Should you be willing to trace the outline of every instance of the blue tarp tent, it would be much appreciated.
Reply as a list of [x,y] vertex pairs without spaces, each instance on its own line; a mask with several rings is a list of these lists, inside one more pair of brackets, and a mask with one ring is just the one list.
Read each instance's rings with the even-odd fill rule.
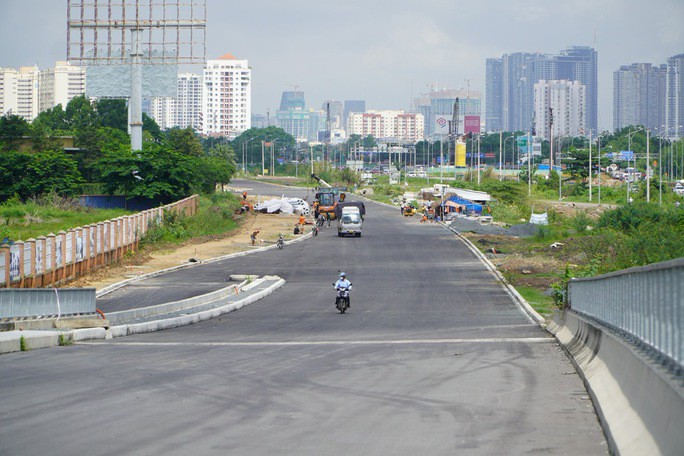
[[[446,207],[447,205],[446,212],[450,212],[454,206],[462,206],[465,213],[469,213],[473,212],[481,214],[483,209],[483,206],[458,196],[452,196],[444,203]],[[453,204],[449,204],[450,201]]]

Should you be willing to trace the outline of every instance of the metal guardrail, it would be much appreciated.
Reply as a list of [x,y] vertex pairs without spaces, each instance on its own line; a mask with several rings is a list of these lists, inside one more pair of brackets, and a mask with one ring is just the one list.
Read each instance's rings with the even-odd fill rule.
[[684,258],[628,269],[590,278],[571,279],[568,286],[570,310],[591,318],[634,339],[655,352],[665,362],[681,372],[684,360]]
[[40,317],[58,315],[62,316],[94,313],[96,309],[96,288],[90,288],[52,289],[0,289],[0,318],[21,318]]

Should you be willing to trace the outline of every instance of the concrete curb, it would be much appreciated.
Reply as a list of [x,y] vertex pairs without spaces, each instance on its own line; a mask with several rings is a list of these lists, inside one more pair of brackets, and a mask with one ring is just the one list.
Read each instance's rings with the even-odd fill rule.
[[684,421],[684,387],[635,350],[609,331],[604,330],[571,311],[566,311],[564,316],[560,316],[547,328],[566,351],[583,381],[595,407],[612,453],[623,455],[667,454],[678,455],[684,454],[684,435],[681,431],[681,426]]
[[[65,344],[82,341],[93,340],[101,340],[135,334],[139,334],[183,326],[199,322],[231,312],[253,303],[271,294],[286,283],[284,279],[274,276],[263,276],[262,280],[273,280],[277,279],[275,283],[263,290],[248,296],[242,299],[220,307],[192,314],[144,323],[114,326],[109,329],[101,328],[92,328],[76,329],[68,331],[14,331],[0,332],[0,354],[21,351],[21,337],[25,340],[27,350],[59,346],[61,341]],[[257,285],[256,281],[244,286],[242,290],[246,291]]]
[[122,337],[128,335],[144,333],[184,326],[213,318],[234,311],[259,300],[269,295],[286,283],[280,277],[278,281],[266,289],[233,303],[221,307],[184,316],[150,322],[135,324],[115,326],[111,327],[107,332],[106,338]]

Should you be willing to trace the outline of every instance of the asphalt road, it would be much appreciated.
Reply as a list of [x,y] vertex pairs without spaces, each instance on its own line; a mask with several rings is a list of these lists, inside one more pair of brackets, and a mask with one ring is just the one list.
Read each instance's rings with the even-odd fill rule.
[[[284,248],[184,270],[186,283],[215,280],[233,273],[278,274],[288,283],[269,297],[231,314],[186,327],[108,341],[4,355],[0,357],[0,455],[53,454],[179,454],[311,455],[520,454],[607,454],[606,443],[587,393],[567,357],[548,334],[530,322],[475,256],[446,228],[401,217],[398,210],[367,202],[367,215],[362,238],[338,238],[332,227],[323,229],[319,236]],[[332,284],[339,270],[345,270],[354,285],[350,312],[344,316],[335,311]]]

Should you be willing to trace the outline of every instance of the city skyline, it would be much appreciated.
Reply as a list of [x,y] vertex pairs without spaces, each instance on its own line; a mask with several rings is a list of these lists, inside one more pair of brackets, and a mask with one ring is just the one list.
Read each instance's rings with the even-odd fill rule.
[[[208,0],[207,59],[215,59],[228,52],[248,61],[253,71],[252,113],[275,115],[282,92],[296,87],[305,92],[308,106],[316,108],[325,100],[364,99],[369,109],[409,109],[413,98],[427,91],[429,85],[457,90],[468,85],[485,96],[485,59],[517,52],[555,53],[570,46],[592,46],[598,52],[598,128],[612,130],[612,75],[620,66],[641,63],[663,64],[670,57],[684,52],[684,33],[677,20],[684,16],[684,3],[676,0],[658,0],[644,4],[637,0],[579,0],[567,2],[511,1],[490,1],[478,4],[453,4],[444,0],[432,0],[420,3],[379,1],[368,4],[354,0],[341,4],[328,4],[306,0],[291,4],[267,0],[252,4],[224,4],[215,0]],[[0,49],[0,67],[17,67],[37,64],[40,68],[50,67],[66,55],[66,3],[52,0],[33,0],[22,2],[2,1],[3,15],[0,19],[0,36],[8,45]],[[201,73],[201,66],[182,67],[181,72]],[[643,30],[644,24],[651,24],[650,30]]]

